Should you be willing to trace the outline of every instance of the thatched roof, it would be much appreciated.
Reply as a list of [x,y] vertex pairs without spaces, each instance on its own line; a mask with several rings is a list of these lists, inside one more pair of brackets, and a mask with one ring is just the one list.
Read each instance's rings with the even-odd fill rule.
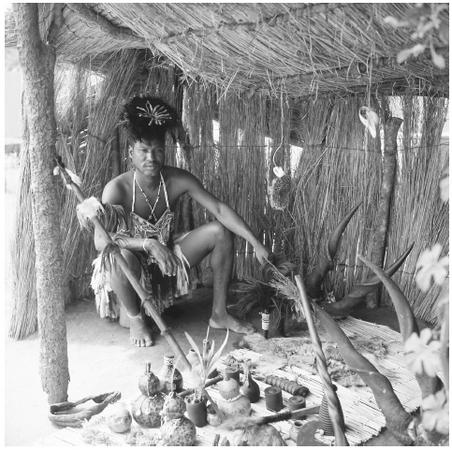
[[[146,49],[153,55],[163,58],[164,63],[178,66],[186,77],[214,83],[223,91],[227,89],[253,91],[262,89],[271,93],[283,91],[294,97],[334,92],[341,94],[366,91],[370,81],[386,91],[403,89],[407,86],[432,88],[447,96],[448,90],[448,47],[434,35],[434,46],[446,59],[446,69],[439,69],[432,64],[430,51],[426,50],[421,56],[400,64],[395,61],[398,52],[417,43],[412,39],[413,27],[394,27],[383,20],[388,16],[403,19],[413,4],[376,3],[372,4],[352,3],[307,4],[303,3],[212,3],[200,4],[178,3],[67,3],[61,8],[62,24],[55,42],[58,54],[62,60],[76,62],[89,58],[99,64],[119,49]],[[44,29],[50,18],[53,5],[41,4],[40,11]],[[448,8],[440,13],[441,20],[448,23]],[[14,43],[11,23],[6,42]]]

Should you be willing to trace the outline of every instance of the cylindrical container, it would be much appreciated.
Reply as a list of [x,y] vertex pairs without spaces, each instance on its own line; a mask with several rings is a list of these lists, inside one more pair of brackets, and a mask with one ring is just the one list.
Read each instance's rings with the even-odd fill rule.
[[303,422],[299,420],[295,420],[297,421],[294,421],[289,431],[289,435],[292,440],[296,442],[297,442],[298,435],[303,425]]
[[207,409],[206,405],[204,401],[198,399],[192,400],[187,399],[186,404],[187,414],[189,419],[193,422],[196,427],[202,427],[207,425]]
[[240,372],[238,367],[227,366],[224,371],[224,379],[227,380],[231,378],[234,379],[240,384]]
[[193,348],[190,348],[189,351],[186,356],[188,361],[189,361],[193,368],[194,367],[198,365],[199,365],[199,359],[196,352]]
[[293,396],[289,398],[287,402],[287,406],[289,410],[295,410],[303,408],[307,407],[306,406],[306,402],[305,397],[301,396]]
[[261,324],[265,339],[267,339],[270,326],[270,315],[266,309],[265,311],[261,313]]
[[270,386],[264,390],[266,406],[267,410],[274,412],[280,411],[284,406],[282,400],[282,392],[280,388],[274,386]]

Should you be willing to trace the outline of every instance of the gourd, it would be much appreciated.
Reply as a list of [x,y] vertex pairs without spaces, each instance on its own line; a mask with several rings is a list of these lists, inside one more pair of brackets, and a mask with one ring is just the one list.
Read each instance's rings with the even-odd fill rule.
[[136,399],[132,406],[132,415],[136,422],[143,427],[152,428],[159,427],[161,424],[161,412],[164,404],[165,396],[159,390],[160,383],[158,378],[151,370],[151,364],[147,362],[145,373],[139,378],[138,385],[140,391],[142,395]]
[[218,399],[218,407],[226,416],[249,415],[251,411],[251,407],[250,400],[245,396],[240,394],[240,387],[238,382],[232,378],[218,382],[218,389],[222,398]]
[[124,403],[118,403],[112,406],[108,411],[109,413],[107,416],[107,424],[111,431],[118,433],[125,433],[130,431],[132,421],[132,417],[129,411]]
[[235,431],[230,437],[230,442],[231,446],[285,446],[287,445],[278,430],[268,423],[263,425],[256,425],[240,430]]
[[159,444],[166,446],[191,446],[194,444],[196,437],[196,427],[184,414],[186,408],[184,400],[178,396],[173,390],[167,396],[164,403],[162,411],[163,424],[160,429],[160,440]]

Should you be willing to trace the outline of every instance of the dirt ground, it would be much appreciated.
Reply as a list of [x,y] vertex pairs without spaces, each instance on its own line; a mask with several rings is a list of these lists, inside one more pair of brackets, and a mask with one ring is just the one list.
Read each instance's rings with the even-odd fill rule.
[[[157,369],[161,366],[164,353],[170,349],[163,337],[158,337],[156,345],[150,348],[136,348],[129,343],[128,337],[129,331],[119,325],[99,318],[92,301],[81,301],[67,307],[67,334],[70,377],[69,392],[69,400],[74,401],[89,395],[94,395],[114,391],[120,391],[124,401],[129,402],[138,397],[137,380],[148,361]],[[47,399],[41,388],[38,368],[39,340],[36,334],[20,341],[15,341],[7,337],[8,319],[4,327],[5,347],[5,444],[9,446],[29,446],[36,445],[46,437],[56,431],[47,418]],[[183,332],[188,331],[197,342],[201,342],[206,330],[211,304],[211,289],[204,288],[196,291],[192,298],[182,300],[165,313],[164,317],[184,351],[188,351],[189,345]],[[9,318],[11,295],[9,264],[10,240],[14,227],[14,217],[15,195],[18,186],[17,173],[17,158],[10,156],[5,163],[8,173],[5,186],[7,214],[5,218],[7,235],[6,251],[7,259],[5,307],[5,318]],[[395,328],[395,317],[391,309],[386,308],[374,312],[363,311],[363,317],[379,323],[384,323]],[[397,445],[396,441],[387,433],[382,433],[379,437],[371,440],[367,445]],[[223,341],[224,331],[213,330],[211,337],[218,343]],[[232,348],[232,343],[241,336],[232,332],[227,351]],[[253,323],[258,326],[260,320],[257,315]]]

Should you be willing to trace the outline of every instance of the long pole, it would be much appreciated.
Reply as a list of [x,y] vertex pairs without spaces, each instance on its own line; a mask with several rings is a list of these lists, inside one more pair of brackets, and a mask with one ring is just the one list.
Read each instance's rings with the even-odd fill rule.
[[[149,292],[145,290],[129,266],[127,262],[118,249],[114,254],[115,261],[119,266],[136,292],[140,299],[146,314],[152,317],[163,335],[177,355],[180,357],[189,370],[191,370],[191,365],[178,343],[165,323],[152,304]],[[60,170],[61,175],[65,184],[73,191],[80,202],[84,201],[85,197],[78,185],[74,183],[66,171],[61,161],[56,157],[56,162]],[[105,241],[113,245],[114,243],[109,234],[97,217],[91,219],[99,234],[101,234]]]
[[327,365],[326,358],[323,351],[319,337],[314,324],[304,285],[299,275],[295,275],[295,280],[299,291],[304,313],[313,345],[315,350],[318,371],[323,383],[323,387],[327,398],[329,414],[333,425],[336,446],[347,446],[349,445],[344,432],[345,426],[343,416],[341,412],[339,400],[335,391],[329,374],[327,370]]

